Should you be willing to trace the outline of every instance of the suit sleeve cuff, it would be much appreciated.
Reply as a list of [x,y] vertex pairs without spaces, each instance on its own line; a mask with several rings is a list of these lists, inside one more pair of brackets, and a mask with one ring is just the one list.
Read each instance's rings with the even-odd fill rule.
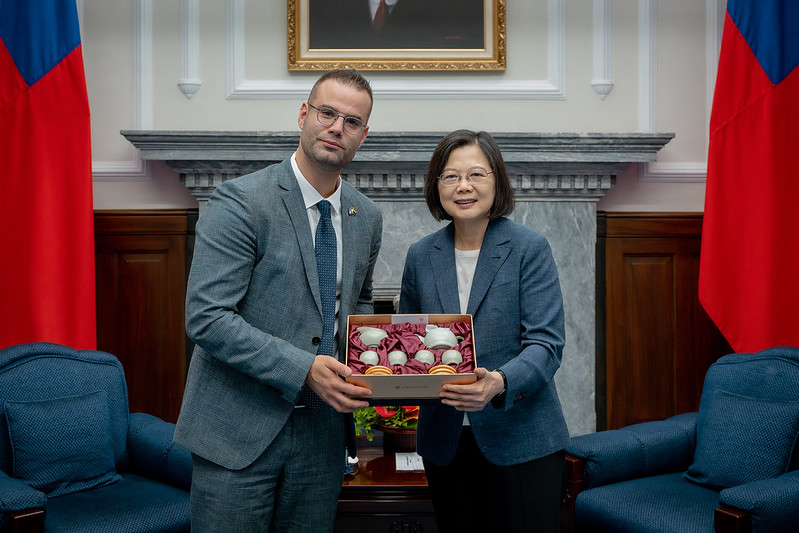
[[502,376],[503,382],[503,390],[492,398],[491,401],[492,406],[497,409],[501,409],[504,408],[507,391],[507,379],[505,373],[500,369],[495,370]]

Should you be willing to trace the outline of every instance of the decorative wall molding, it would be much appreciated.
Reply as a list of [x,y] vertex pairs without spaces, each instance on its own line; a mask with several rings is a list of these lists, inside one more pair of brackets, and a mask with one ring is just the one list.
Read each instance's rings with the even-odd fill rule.
[[[134,0],[133,5],[132,51],[133,85],[133,95],[132,124],[135,129],[152,129],[153,119],[153,37],[152,0]],[[132,161],[92,161],[92,173],[93,181],[133,181],[148,180],[152,177],[149,163],[142,160],[138,150],[134,150]]]
[[[657,127],[657,112],[656,83],[657,63],[656,54],[657,0],[639,0],[639,131],[655,131]],[[706,14],[706,125],[709,125],[716,79],[716,74],[726,7],[726,0],[705,0]],[[659,182],[705,182],[707,173],[707,161],[699,162],[664,162],[644,163],[638,167],[638,181]],[[705,148],[709,143],[709,131],[706,126]]]
[[638,100],[638,132],[651,132],[655,130],[656,124],[657,95],[656,91],[657,83],[657,0],[639,0],[638,20],[639,24],[638,33],[639,37],[638,48],[639,93]]
[[613,88],[614,84],[612,77],[612,43],[611,4],[610,0],[593,0],[593,78],[590,85],[603,101]]
[[650,162],[638,166],[639,170],[638,179],[643,182],[672,182],[679,183],[704,182],[706,177],[707,169],[707,162]]
[[134,122],[142,129],[152,128],[153,120],[153,13],[152,0],[134,0],[134,28],[139,28],[139,32],[134,31],[134,80],[139,81],[136,85],[136,96],[134,100]]
[[[372,83],[376,98],[407,99],[565,99],[565,0],[547,0],[548,26],[547,79],[496,82],[450,83],[438,80],[420,81],[397,80]],[[304,98],[310,89],[312,81],[250,80],[245,78],[244,0],[227,0],[226,9],[227,45],[227,99]],[[134,0],[133,65],[134,93],[132,130],[147,130],[153,126],[153,41],[152,0]],[[639,0],[639,132],[650,133],[657,129],[657,56],[657,0]],[[199,67],[199,45],[192,44],[190,34],[199,38],[198,0],[181,0],[181,71],[179,83],[199,84]],[[610,51],[611,32],[609,0],[594,0],[594,78],[591,84],[600,96],[602,77],[612,82],[610,73],[612,59]],[[709,123],[726,0],[706,0],[707,36],[706,43],[707,115]],[[702,182],[706,175],[706,162],[660,162],[639,164],[639,180],[657,182]],[[149,162],[142,160],[137,150],[130,161],[93,161],[92,169],[94,181],[143,180],[151,178]],[[77,0],[81,21],[85,1]],[[602,46],[597,45],[598,34],[602,35]],[[598,74],[604,68],[608,75]]]
[[[726,0],[706,0],[706,90],[706,102],[707,124],[709,125],[716,82],[718,62],[720,54],[721,43],[724,24],[726,13]],[[706,128],[707,141],[706,144],[709,144],[709,128]]]
[[190,99],[200,88],[202,83],[199,76],[199,0],[180,0],[180,74],[178,82],[178,86],[185,96]]
[[92,171],[93,181],[141,181],[151,179],[151,165],[149,161],[142,160],[138,150],[134,150],[134,158],[130,161],[92,161]]
[[[584,134],[494,133],[513,181],[517,198],[545,201],[598,200],[612,186],[614,179],[632,163],[654,161],[659,150],[673,138],[673,134],[636,133],[628,134]],[[217,184],[289,157],[299,144],[297,132],[130,131],[120,132],[140,150],[144,160],[162,160],[179,173],[181,181],[199,201],[201,209]],[[374,199],[397,201],[417,200],[421,197],[426,167],[435,146],[444,134],[440,132],[380,132],[370,134],[343,176],[349,182]]]
[[[565,65],[565,0],[547,0],[547,80],[470,80],[469,84],[447,77],[438,77],[429,81],[387,80],[378,80],[372,83],[375,98],[412,99],[565,99],[564,81]],[[226,97],[230,99],[266,99],[305,98],[310,90],[312,82],[287,80],[251,80],[246,78],[245,67],[246,42],[244,29],[246,0],[227,0],[226,5],[227,48]]]

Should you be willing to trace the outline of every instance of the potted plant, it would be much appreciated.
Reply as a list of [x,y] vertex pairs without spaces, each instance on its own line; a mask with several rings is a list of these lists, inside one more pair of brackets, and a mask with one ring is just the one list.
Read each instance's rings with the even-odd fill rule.
[[416,443],[416,428],[418,420],[419,406],[375,406],[356,410],[354,414],[356,434],[365,434],[370,443],[373,439],[375,431],[383,431],[383,450],[388,453],[400,451],[414,451]]

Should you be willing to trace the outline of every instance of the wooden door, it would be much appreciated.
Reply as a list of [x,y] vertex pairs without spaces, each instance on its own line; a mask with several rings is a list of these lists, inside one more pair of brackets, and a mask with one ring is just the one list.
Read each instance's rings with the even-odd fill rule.
[[605,330],[604,391],[606,395],[606,428],[613,429],[640,422],[662,419],[679,413],[697,410],[706,371],[717,358],[732,351],[698,302],[697,289],[701,235],[701,215],[661,214],[607,214],[605,241]]
[[95,213],[95,232],[98,348],[113,354],[120,360],[125,371],[131,412],[145,412],[172,422],[176,421],[182,399],[189,353],[184,324],[184,308],[187,274],[187,259],[191,245],[196,211],[107,211]]

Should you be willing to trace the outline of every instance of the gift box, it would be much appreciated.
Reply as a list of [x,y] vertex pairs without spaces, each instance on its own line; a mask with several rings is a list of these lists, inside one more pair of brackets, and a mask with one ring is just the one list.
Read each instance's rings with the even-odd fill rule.
[[[366,399],[373,405],[386,405],[395,400],[402,400],[403,405],[416,400],[420,404],[438,400],[440,390],[445,383],[465,384],[476,381],[475,368],[477,368],[476,353],[472,335],[472,316],[461,314],[420,314],[416,315],[352,315],[348,316],[346,351],[346,362],[353,372],[347,381],[372,389],[372,395]],[[403,364],[394,364],[401,355],[394,353],[390,362],[389,355],[393,352],[401,352],[408,360]],[[360,359],[366,351],[371,351],[371,361],[365,362]],[[427,354],[419,354],[420,350],[431,352]],[[459,354],[462,361],[456,362]]]

